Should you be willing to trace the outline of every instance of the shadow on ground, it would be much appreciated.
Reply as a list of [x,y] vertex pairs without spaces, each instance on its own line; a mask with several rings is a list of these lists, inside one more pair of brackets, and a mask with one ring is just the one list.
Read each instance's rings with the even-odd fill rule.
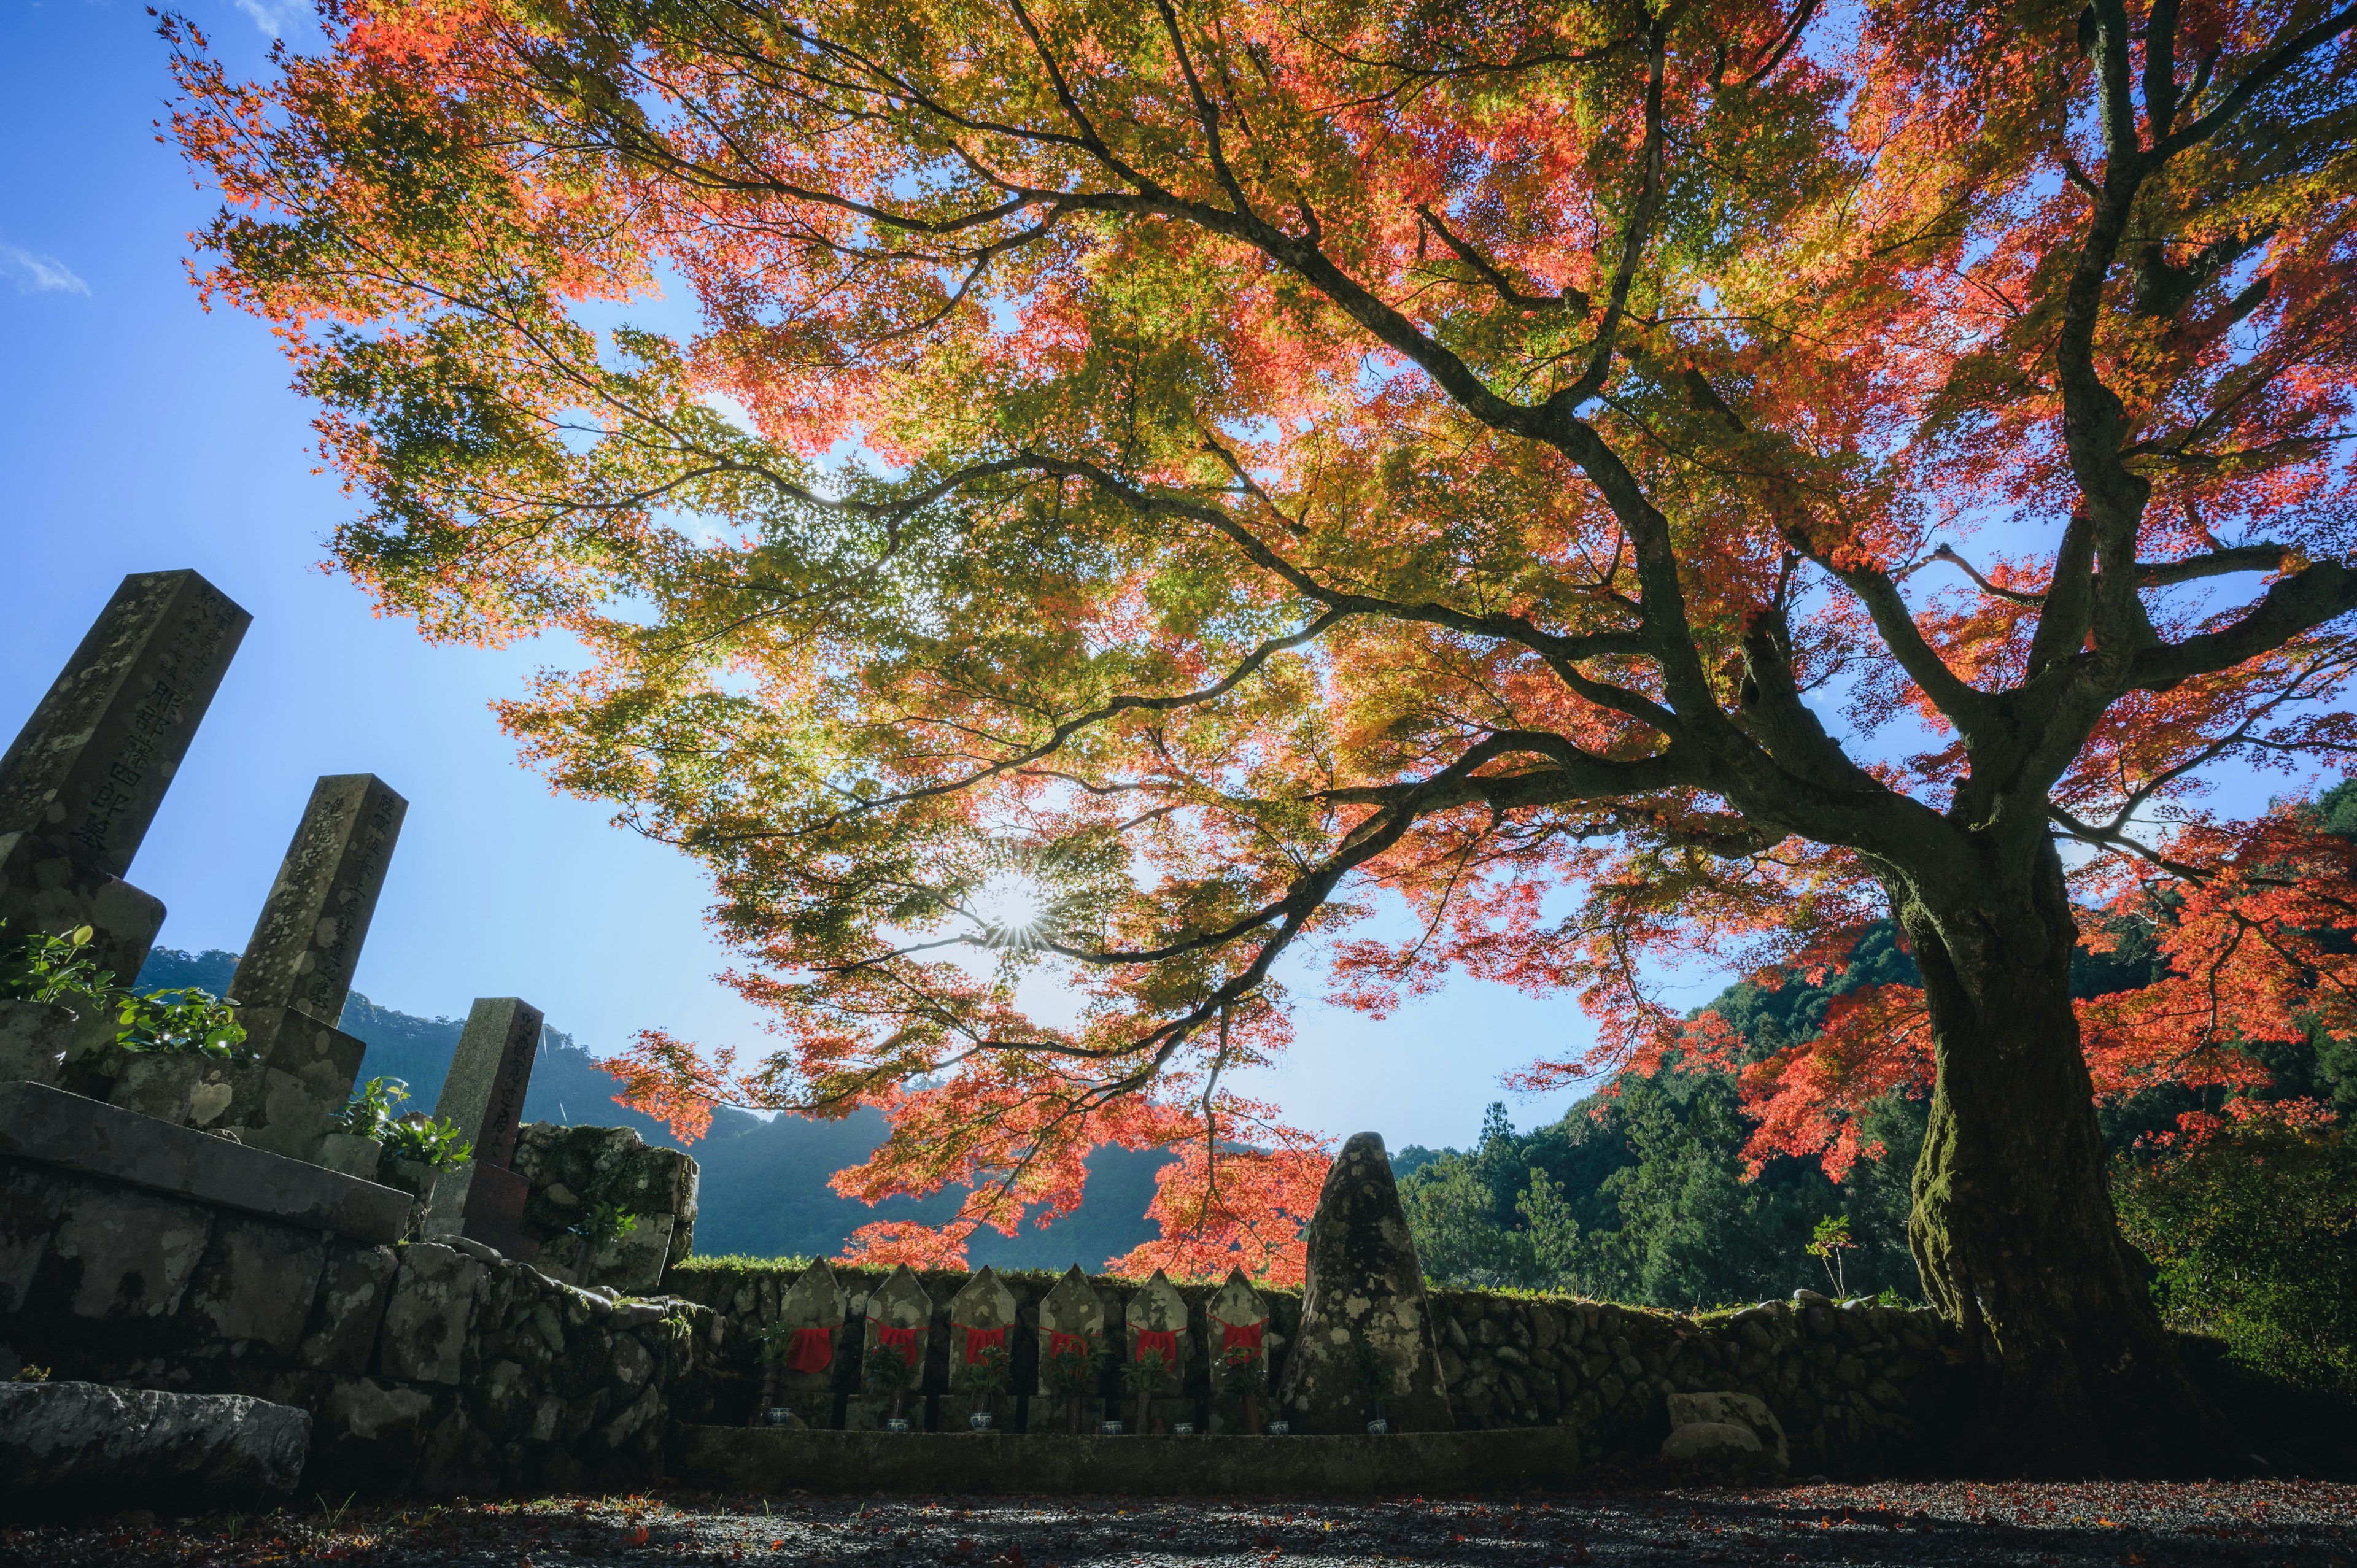
[[2126,1564],[2279,1563],[2357,1565],[2357,1486],[2312,1480],[2208,1483],[1887,1483],[1737,1488],[1703,1487],[1271,1506],[1218,1499],[881,1498],[745,1498],[686,1492],[400,1508],[357,1503],[173,1520],[134,1512],[81,1524],[0,1529],[0,1563],[36,1564],[348,1563],[548,1568],[577,1563],[771,1562],[865,1568],[937,1563],[979,1568],[1150,1568],[1217,1564],[1464,1563],[1554,1565],[1642,1563]]

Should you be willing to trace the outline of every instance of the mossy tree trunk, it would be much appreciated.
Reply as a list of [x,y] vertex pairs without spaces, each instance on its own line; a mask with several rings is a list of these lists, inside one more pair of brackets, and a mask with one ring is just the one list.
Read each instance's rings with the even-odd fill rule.
[[2069,985],[2076,932],[2058,857],[2050,845],[2016,898],[1983,898],[1976,908],[1913,894],[1893,898],[1924,979],[1937,1073],[1925,1142],[1914,1177],[1910,1241],[1931,1300],[1960,1331],[1975,1379],[1974,1413],[1959,1444],[1961,1460],[2024,1473],[2081,1473],[2105,1467],[2204,1473],[2233,1460],[2224,1420],[2186,1378],[2150,1299],[2146,1259],[2121,1235],[2106,1186],[2105,1155]]

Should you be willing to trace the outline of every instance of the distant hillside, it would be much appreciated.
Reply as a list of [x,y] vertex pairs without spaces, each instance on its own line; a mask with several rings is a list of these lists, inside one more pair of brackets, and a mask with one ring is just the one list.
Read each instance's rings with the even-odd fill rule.
[[[649,1143],[688,1149],[701,1165],[700,1211],[694,1246],[702,1254],[831,1255],[858,1226],[880,1219],[941,1220],[955,1211],[958,1193],[870,1207],[835,1194],[826,1183],[834,1172],[864,1159],[884,1137],[881,1114],[869,1109],[838,1122],[721,1111],[705,1139],[684,1145],[661,1123],[614,1103],[615,1082],[568,1034],[545,1030],[526,1099],[525,1120],[634,1127]],[[1164,1155],[1105,1147],[1091,1158],[1087,1197],[1079,1210],[1046,1230],[1028,1227],[1015,1239],[985,1230],[969,1248],[976,1265],[1060,1269],[1075,1262],[1093,1270],[1154,1235],[1145,1213]],[[368,1044],[361,1076],[397,1078],[409,1084],[414,1109],[431,1109],[456,1050],[463,1018],[426,1018],[382,1007],[354,993],[339,1026]],[[195,985],[221,994],[235,968],[236,955],[217,950],[196,953],[158,948],[139,973],[141,989]]]

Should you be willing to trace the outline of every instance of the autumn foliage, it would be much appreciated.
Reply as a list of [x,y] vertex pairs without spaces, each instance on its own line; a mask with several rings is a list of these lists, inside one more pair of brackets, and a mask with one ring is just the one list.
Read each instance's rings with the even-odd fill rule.
[[[1318,1146],[1232,1086],[1284,1051],[1288,955],[1352,1004],[1382,1012],[1464,972],[1581,1000],[1597,1047],[1532,1066],[1532,1086],[1734,1045],[1648,990],[1664,964],[1821,970],[1891,914],[1941,985],[1851,997],[1813,1043],[1745,1069],[1762,1152],[1859,1158],[1855,1112],[1878,1094],[1945,1090],[2024,1049],[2075,1164],[2034,1184],[2077,1202],[2050,1243],[2122,1285],[2067,1012],[2046,1015],[2072,948],[2125,911],[2165,911],[2170,980],[2078,1009],[2096,1093],[2155,1079],[2249,1085],[2242,1041],[2345,1018],[2346,856],[2287,811],[2219,810],[2209,790],[2255,768],[2296,787],[2349,751],[2352,135],[2351,14],[2297,0],[1537,5],[1409,0],[723,4],[339,0],[265,81],[236,82],[174,21],[178,135],[227,203],[202,240],[205,289],[275,324],[358,507],[333,541],[336,564],[434,638],[494,642],[557,628],[587,651],[501,710],[533,764],[710,867],[740,990],[773,1014],[776,1047],[748,1069],[651,1034],[624,1068],[630,1098],[690,1128],[716,1102],[833,1113],[880,1105],[892,1134],[845,1191],[972,1190],[942,1236],[871,1227],[867,1255],[947,1260],[973,1228],[1070,1209],[1092,1145],[1175,1147],[1140,1267],[1288,1269]],[[1946,1283],[1998,1324],[2037,1296]],[[1926,1274],[1948,1278],[1950,1218],[1932,1216]]]

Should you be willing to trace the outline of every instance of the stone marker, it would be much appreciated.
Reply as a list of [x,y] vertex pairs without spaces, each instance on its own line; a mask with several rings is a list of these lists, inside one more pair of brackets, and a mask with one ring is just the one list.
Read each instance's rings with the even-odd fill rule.
[[987,1406],[977,1406],[962,1396],[955,1402],[956,1418],[943,1423],[949,1427],[963,1424],[976,1409],[987,1409],[996,1418],[1011,1410],[1014,1386],[1012,1372],[1019,1326],[1019,1307],[1015,1296],[992,1268],[985,1265],[952,1297],[948,1306],[949,1331],[947,1363],[952,1380],[961,1366],[979,1361],[991,1348],[1004,1352],[1005,1382]]
[[[1050,1391],[1046,1370],[1049,1355],[1059,1337],[1074,1336],[1092,1344],[1101,1341],[1106,1318],[1103,1301],[1078,1265],[1074,1263],[1040,1302],[1037,1337],[1038,1363],[1037,1394],[1060,1407],[1063,1400]],[[1082,1398],[1079,1419],[1084,1428],[1099,1419],[1102,1403],[1094,1391]],[[1071,1413],[1058,1407],[1045,1423],[1035,1417],[1030,1431],[1062,1430]]]
[[478,998],[472,1007],[435,1109],[435,1117],[454,1122],[474,1151],[472,1160],[439,1177],[425,1228],[427,1236],[461,1235],[516,1258],[528,1259],[538,1251],[521,1229],[530,1183],[510,1169],[533,1066],[544,1025],[542,1011],[517,998]]
[[1239,1269],[1232,1269],[1226,1281],[1205,1306],[1205,1341],[1213,1401],[1209,1427],[1214,1433],[1243,1430],[1242,1410],[1225,1408],[1230,1375],[1228,1355],[1231,1346],[1249,1349],[1263,1370],[1263,1391],[1258,1399],[1273,1404],[1265,1378],[1275,1337],[1268,1307]]
[[0,761],[0,916],[11,936],[94,927],[91,958],[125,984],[136,974],[164,916],[162,903],[123,881],[248,624],[250,615],[191,570],[127,575]]
[[372,775],[326,776],[318,779],[227,992],[261,1060],[250,1067],[210,1070],[193,1098],[191,1122],[235,1127],[242,1141],[293,1157],[318,1160],[332,1122],[350,1095],[366,1047],[337,1028],[406,808],[405,800]]
[[[845,1430],[880,1430],[890,1413],[890,1394],[867,1391],[866,1371],[877,1357],[889,1354],[913,1359],[918,1377],[906,1389],[902,1414],[920,1429],[925,1402],[922,1383],[930,1347],[932,1302],[915,1274],[903,1263],[868,1296],[865,1313],[862,1370],[863,1396],[848,1401],[844,1422]],[[897,1341],[901,1348],[886,1348],[886,1339]]]
[[405,813],[407,801],[371,774],[325,776],[317,780],[227,993],[246,1009],[295,1008],[329,1026],[339,1023]]
[[[1136,1364],[1144,1348],[1163,1350],[1167,1371],[1150,1401],[1147,1418],[1167,1423],[1195,1419],[1192,1402],[1183,1398],[1186,1369],[1190,1359],[1188,1305],[1158,1267],[1146,1283],[1131,1294],[1125,1308],[1125,1351],[1129,1363]],[[1124,1401],[1125,1411],[1135,1413],[1136,1396],[1130,1391]]]
[[1370,1417],[1372,1400],[1360,1384],[1358,1344],[1367,1344],[1389,1369],[1383,1399],[1394,1431],[1446,1430],[1453,1426],[1421,1270],[1380,1134],[1363,1132],[1349,1139],[1330,1169],[1307,1234],[1307,1272],[1299,1331],[1287,1358],[1278,1393],[1279,1411],[1301,1430],[1324,1433],[1362,1432]]
[[[815,1260],[796,1280],[780,1303],[773,1331],[787,1337],[788,1343],[772,1365],[778,1386],[784,1391],[789,1406],[800,1410],[807,1425],[824,1426],[831,1423],[831,1395],[840,1366],[842,1327],[847,1316],[848,1298],[826,1261]],[[757,1402],[753,1419],[759,1421],[766,1398]]]

